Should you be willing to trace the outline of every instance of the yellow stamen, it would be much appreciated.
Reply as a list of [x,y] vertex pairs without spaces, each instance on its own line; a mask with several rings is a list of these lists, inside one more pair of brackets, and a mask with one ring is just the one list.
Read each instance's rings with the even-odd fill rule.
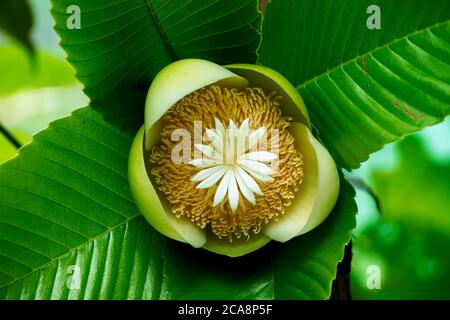
[[[176,217],[185,216],[202,228],[208,228],[220,238],[239,238],[243,235],[247,237],[251,235],[250,231],[256,234],[260,232],[261,226],[283,214],[301,183],[303,178],[303,163],[301,154],[294,148],[294,139],[288,131],[290,119],[282,116],[279,108],[280,97],[273,93],[266,95],[261,88],[247,88],[243,90],[225,88],[215,85],[197,90],[180,100],[166,113],[162,120],[164,125],[161,135],[161,144],[153,148],[150,159],[152,168],[151,172],[159,188],[166,196]],[[207,189],[196,188],[197,183],[191,179],[199,172],[198,168],[188,163],[176,164],[172,161],[172,149],[180,142],[171,140],[172,132],[177,129],[186,129],[192,136],[197,135],[203,137],[201,143],[206,145],[210,143],[204,132],[193,132],[201,129],[194,126],[194,121],[202,121],[203,130],[216,127],[215,118],[226,124],[231,120],[238,124],[242,123],[245,119],[249,119],[249,129],[254,130],[264,127],[267,133],[266,143],[262,148],[275,152],[278,156],[278,160],[268,164],[274,172],[271,176],[273,183],[258,182],[263,195],[255,195],[256,201],[253,206],[245,197],[239,197],[239,205],[233,214],[229,202],[224,201],[214,208],[213,202],[217,184]],[[274,144],[274,138],[271,134],[272,130],[278,130],[278,144]],[[191,151],[197,142],[191,139]]]

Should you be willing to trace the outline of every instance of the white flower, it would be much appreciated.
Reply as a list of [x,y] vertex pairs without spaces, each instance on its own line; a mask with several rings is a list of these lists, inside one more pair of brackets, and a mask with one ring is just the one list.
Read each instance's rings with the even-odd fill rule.
[[240,192],[251,204],[255,205],[256,201],[255,195],[263,195],[257,181],[269,183],[275,181],[271,176],[274,172],[266,163],[276,160],[278,156],[272,152],[264,151],[249,151],[256,147],[263,139],[266,133],[266,129],[262,127],[252,132],[249,127],[249,118],[245,119],[238,128],[232,120],[230,120],[228,129],[225,129],[219,119],[215,118],[215,130],[211,129],[206,129],[206,133],[207,137],[211,143],[209,145],[201,144],[196,144],[195,148],[201,152],[204,157],[190,161],[190,164],[202,170],[192,177],[191,181],[198,182],[197,189],[204,189],[211,188],[218,184],[213,201],[213,207],[217,206],[225,200],[228,200],[232,212],[235,213],[239,204]]
[[[187,59],[173,62],[158,73],[149,89],[146,101],[144,125],[136,136],[130,152],[128,173],[131,193],[138,208],[145,218],[156,230],[170,238],[223,255],[238,257],[261,248],[271,240],[284,242],[313,230],[325,220],[332,210],[338,198],[340,185],[338,171],[332,157],[326,149],[311,133],[311,124],[306,106],[295,87],[279,73],[261,65],[239,64],[224,66],[200,59]],[[196,154],[190,164],[173,162],[172,153],[179,142],[170,138],[174,128],[185,130],[195,137],[195,121],[208,121],[213,128],[205,129],[205,138],[195,146]],[[277,154],[262,151],[260,141],[267,136],[267,146]],[[272,130],[280,130],[279,139],[274,147]],[[191,140],[186,140],[186,146],[191,147]],[[260,144],[259,148],[249,147]]]

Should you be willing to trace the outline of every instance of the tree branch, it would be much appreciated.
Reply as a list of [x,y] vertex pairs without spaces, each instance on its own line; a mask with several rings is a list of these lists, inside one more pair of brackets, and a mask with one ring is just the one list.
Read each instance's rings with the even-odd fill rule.
[[5,137],[12,145],[18,149],[23,145],[0,123],[0,133],[4,135]]
[[259,3],[259,8],[262,15],[264,16],[266,7],[267,7],[268,2],[270,2],[270,0],[260,0]]
[[337,269],[337,273],[336,278],[333,282],[332,288],[332,292],[329,300],[351,300],[350,280],[350,276],[352,255],[352,241],[350,241],[345,248],[343,260],[338,264]]
[[381,215],[381,207],[380,200],[379,198],[371,187],[365,183],[362,179],[353,177],[348,177],[347,179],[353,186],[366,192],[374,199],[376,207],[380,215]]

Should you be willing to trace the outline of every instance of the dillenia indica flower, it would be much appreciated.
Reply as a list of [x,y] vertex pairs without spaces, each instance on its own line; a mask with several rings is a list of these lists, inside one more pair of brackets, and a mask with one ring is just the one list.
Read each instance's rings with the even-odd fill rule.
[[218,253],[234,257],[250,253],[273,240],[284,242],[312,230],[328,216],[335,204],[339,191],[339,176],[334,162],[329,153],[311,134],[309,117],[305,106],[298,92],[283,76],[272,70],[261,66],[245,64],[222,66],[204,60],[188,59],[175,62],[164,68],[155,78],[148,92],[145,109],[145,124],[134,140],[129,161],[129,175],[131,192],[141,213],[156,230],[170,238]]

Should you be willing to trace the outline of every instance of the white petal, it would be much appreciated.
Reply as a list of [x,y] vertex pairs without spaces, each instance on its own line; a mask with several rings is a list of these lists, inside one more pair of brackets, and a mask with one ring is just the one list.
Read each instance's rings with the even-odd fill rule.
[[254,152],[250,152],[245,154],[241,156],[242,159],[253,160],[253,161],[268,162],[275,160],[278,158],[276,154],[270,152],[264,151],[256,151]]
[[264,182],[270,183],[274,182],[275,179],[269,175],[265,175],[250,169],[245,168],[246,172],[252,176],[254,178],[259,181]]
[[266,132],[266,128],[262,127],[252,132],[249,136],[249,145],[247,150],[250,149],[254,148],[260,141],[264,136]]
[[246,184],[242,177],[238,174],[237,170],[235,170],[235,177],[239,187],[239,189],[242,193],[245,198],[252,204],[255,205],[256,201],[255,197],[253,193],[250,188]]
[[249,118],[246,118],[241,124],[241,125],[239,129],[242,133],[247,134],[249,129]]
[[202,144],[195,144],[194,147],[201,152],[207,157],[212,159],[216,159],[219,160],[218,156],[220,156],[212,147]]
[[203,189],[212,187],[224,174],[227,170],[227,168],[223,167],[221,169],[210,176],[204,180],[199,184],[195,187],[198,189]]
[[237,127],[234,122],[230,119],[229,122],[229,129],[231,133],[237,133],[238,128]]
[[201,168],[207,168],[219,164],[219,161],[214,159],[206,159],[198,158],[190,161],[189,164]]
[[240,167],[236,167],[236,172],[237,174],[253,192],[259,195],[261,195],[263,194],[259,186],[254,179],[241,168]]
[[223,166],[214,166],[200,171],[194,176],[190,180],[194,182],[201,181],[209,177],[213,174],[217,172],[222,169],[223,169]]
[[229,130],[228,128],[225,151],[228,160],[229,158],[233,164],[235,160],[237,157],[237,153],[236,155],[237,149],[237,131],[234,132],[232,128],[230,128]]
[[234,122],[230,119],[229,122],[229,126],[227,134],[227,142],[226,151],[225,151],[229,157],[229,159],[235,159],[237,150],[238,134],[238,129]]
[[234,171],[229,171],[233,173],[230,176],[230,180],[228,188],[228,198],[232,212],[236,212],[238,206],[239,200],[239,193],[234,173]]
[[249,141],[249,135],[248,137],[249,131],[249,120],[247,117],[241,124],[241,125],[238,131],[237,140],[237,154],[239,155],[243,153],[248,149]]
[[273,170],[265,164],[257,161],[248,160],[244,159],[239,159],[237,163],[245,169],[248,169],[259,173],[264,175],[268,175],[273,174]]
[[213,203],[213,207],[214,207],[220,204],[225,197],[227,193],[231,173],[233,172],[229,169],[228,169],[222,179],[216,191]]
[[217,133],[210,129],[206,129],[206,134],[209,140],[210,140],[216,151],[222,155],[223,154],[224,144],[222,139]]
[[215,124],[216,132],[222,140],[223,139],[224,139],[225,134],[225,130],[220,120],[216,118],[214,118]]

